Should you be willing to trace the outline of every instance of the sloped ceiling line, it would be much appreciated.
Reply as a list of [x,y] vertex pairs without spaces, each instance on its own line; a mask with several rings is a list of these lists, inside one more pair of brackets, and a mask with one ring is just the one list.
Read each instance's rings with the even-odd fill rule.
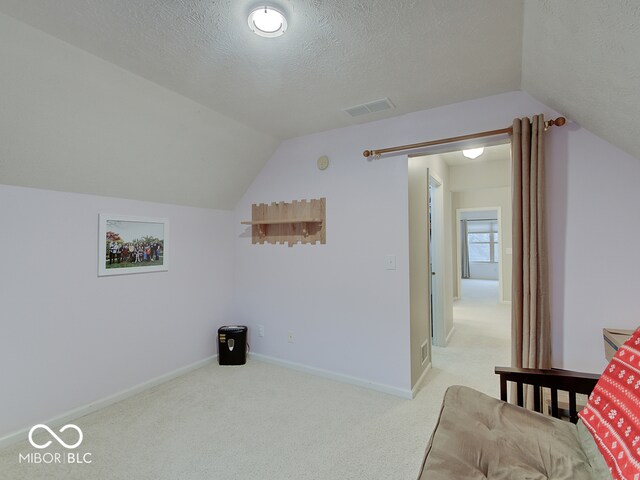
[[[195,204],[227,208],[243,192],[280,140],[520,89],[634,156],[640,159],[640,4],[635,0],[526,0],[395,0],[276,0],[289,15],[290,28],[285,36],[268,40],[254,35],[246,24],[246,16],[253,3],[249,0],[223,0],[204,2],[197,0],[56,0],[0,0],[1,12],[210,109],[217,122],[227,122],[230,130],[252,130],[241,148],[215,161],[210,170],[224,170],[233,185],[216,189],[226,197],[218,200],[210,191],[199,192]],[[342,109],[388,96],[397,108],[351,118]],[[268,152],[248,159],[246,152]]]

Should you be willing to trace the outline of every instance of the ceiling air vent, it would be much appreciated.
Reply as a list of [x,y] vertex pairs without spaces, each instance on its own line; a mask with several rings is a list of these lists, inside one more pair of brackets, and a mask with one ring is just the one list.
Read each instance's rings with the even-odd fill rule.
[[364,104],[351,107],[344,109],[345,112],[351,116],[354,117],[390,109],[395,108],[394,106],[388,98],[377,100]]

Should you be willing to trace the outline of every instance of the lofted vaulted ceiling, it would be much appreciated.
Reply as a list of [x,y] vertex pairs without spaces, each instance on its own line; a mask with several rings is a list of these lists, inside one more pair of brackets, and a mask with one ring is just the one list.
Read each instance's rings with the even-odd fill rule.
[[[522,2],[510,0],[274,0],[266,3],[278,5],[287,13],[290,28],[284,36],[274,39],[261,38],[251,32],[247,24],[247,15],[256,0],[0,0],[0,11],[252,127],[282,139],[519,89],[522,45]],[[351,119],[342,109],[389,96],[396,109]]]
[[640,159],[640,1],[636,0],[538,0],[525,2],[522,89],[552,108],[563,113],[589,130]]
[[[164,87],[170,89],[266,135],[283,139],[520,89],[640,159],[640,3],[636,0],[431,0],[275,0],[267,2],[281,7],[289,18],[289,31],[277,40],[254,36],[246,24],[247,13],[260,2],[241,0],[0,0],[0,11]],[[388,96],[397,108],[351,118],[342,109]]]

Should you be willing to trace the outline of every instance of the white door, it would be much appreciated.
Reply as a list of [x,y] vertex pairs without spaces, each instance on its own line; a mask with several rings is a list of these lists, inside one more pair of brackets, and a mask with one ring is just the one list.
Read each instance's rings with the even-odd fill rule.
[[446,338],[444,320],[444,238],[443,191],[441,179],[429,170],[429,194],[427,199],[429,207],[428,223],[429,239],[429,262],[430,270],[429,274],[430,316],[430,326],[433,345],[445,346]]

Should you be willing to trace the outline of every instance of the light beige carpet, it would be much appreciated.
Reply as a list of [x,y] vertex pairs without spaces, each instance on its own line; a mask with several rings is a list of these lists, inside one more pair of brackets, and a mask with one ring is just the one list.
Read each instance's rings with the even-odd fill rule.
[[[243,367],[207,366],[80,419],[75,422],[84,432],[84,441],[78,451],[91,453],[92,464],[76,465],[52,464],[46,465],[18,464],[18,454],[35,451],[26,441],[0,452],[0,479],[201,479],[276,480],[415,479],[420,468],[424,449],[435,424],[444,391],[450,384],[464,384],[495,396],[498,392],[498,380],[493,373],[494,364],[508,365],[508,307],[495,303],[464,300],[455,303],[456,331],[449,347],[434,349],[434,367],[416,398],[411,401],[254,361]],[[51,445],[47,452],[64,451]]]

